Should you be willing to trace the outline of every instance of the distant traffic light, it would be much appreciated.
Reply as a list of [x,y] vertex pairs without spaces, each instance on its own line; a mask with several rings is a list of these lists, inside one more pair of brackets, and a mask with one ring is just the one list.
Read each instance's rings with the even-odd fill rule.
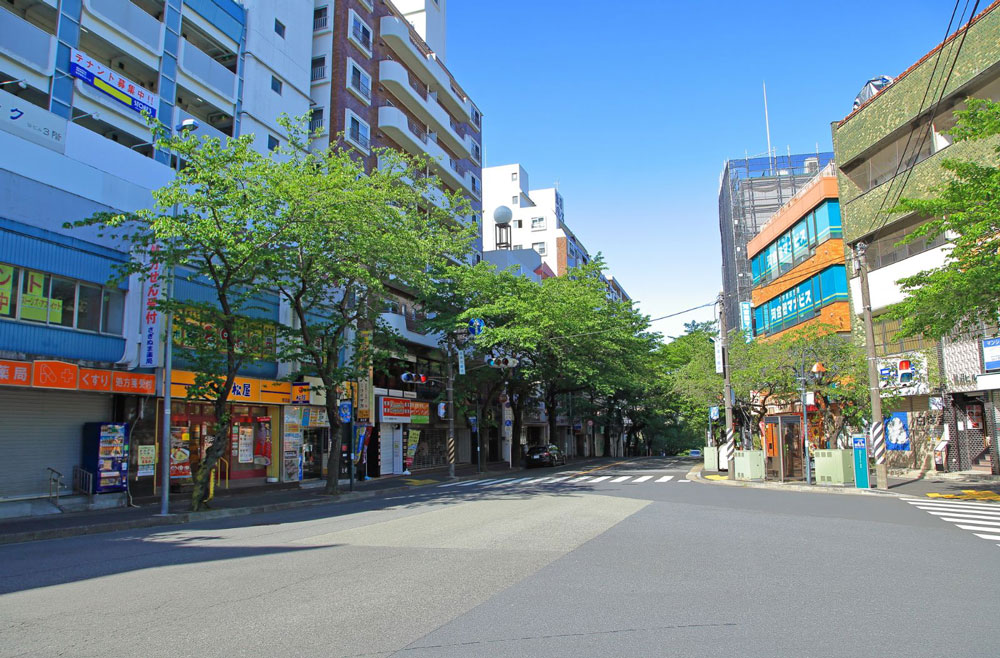
[[494,368],[508,368],[517,366],[519,362],[516,358],[508,357],[492,357],[487,360],[487,365]]
[[406,372],[401,375],[401,379],[404,383],[408,383],[421,384],[427,383],[428,379],[427,375],[418,373]]

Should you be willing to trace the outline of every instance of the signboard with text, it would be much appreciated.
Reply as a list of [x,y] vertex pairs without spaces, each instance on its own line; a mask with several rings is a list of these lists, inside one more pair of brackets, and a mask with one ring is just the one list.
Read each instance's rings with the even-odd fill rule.
[[112,67],[96,60],[84,52],[71,47],[70,64],[70,75],[99,91],[123,105],[140,114],[146,111],[151,117],[156,118],[157,95],[115,72]]
[[1000,370],[1000,338],[990,338],[982,340],[982,345],[984,366],[984,370],[987,372]]
[[67,120],[6,91],[0,90],[0,129],[60,153],[65,153],[65,140],[67,128]]

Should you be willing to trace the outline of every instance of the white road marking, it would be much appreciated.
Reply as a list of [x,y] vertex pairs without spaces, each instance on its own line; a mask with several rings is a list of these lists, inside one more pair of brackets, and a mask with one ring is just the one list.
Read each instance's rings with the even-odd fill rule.
[[551,484],[564,481],[570,479],[571,476],[562,476],[564,477],[559,477],[551,478],[549,482],[549,484]]
[[996,504],[961,501],[951,501],[940,499],[922,499],[918,500],[906,500],[906,503],[917,506],[932,506],[942,508],[948,507],[953,508],[976,508],[994,511],[1000,511],[1000,505]]
[[925,510],[929,513],[938,516],[948,516],[972,519],[982,519],[1000,521],[1000,516],[995,515],[981,514],[978,513],[972,514],[957,513],[952,511],[932,510]]
[[596,477],[591,480],[591,483],[595,483],[610,479],[611,476],[599,476],[601,477]]
[[651,479],[654,476],[650,476],[646,475],[648,476],[642,476],[635,479],[634,483],[640,483],[645,482]]
[[580,477],[570,480],[570,483],[577,483],[589,480],[592,476],[582,476],[584,477]]
[[494,479],[476,480],[470,482],[466,482],[459,485],[458,486],[466,487],[470,486],[481,485],[498,482],[500,481],[499,477]]
[[661,477],[655,481],[658,483],[661,483],[668,482],[674,478],[675,477],[671,475],[666,476]]
[[677,481],[679,482],[677,483],[688,483],[691,481],[687,479],[682,479]]
[[1000,540],[1000,535],[983,534],[973,533],[978,537],[989,540],[994,541]]
[[964,525],[956,523],[956,527],[965,530],[969,530],[983,532],[995,532],[1000,530],[1000,527],[996,527],[973,525]]
[[622,476],[611,480],[611,483],[616,483],[623,482],[630,479],[633,476]]

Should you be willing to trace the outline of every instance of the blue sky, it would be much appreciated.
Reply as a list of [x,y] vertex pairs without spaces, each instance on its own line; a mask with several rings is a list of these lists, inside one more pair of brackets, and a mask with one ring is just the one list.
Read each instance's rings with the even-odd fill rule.
[[[941,41],[954,5],[946,0],[843,0],[837,3],[763,2],[681,2],[658,0],[612,3],[589,0],[451,0],[448,6],[448,66],[484,113],[484,149],[487,166],[520,162],[530,174],[532,188],[548,187],[557,181],[566,203],[566,221],[592,253],[603,252],[610,271],[639,303],[642,311],[655,317],[711,301],[721,288],[717,202],[719,178],[724,159],[767,152],[761,82],[767,83],[772,143],[779,152],[831,151],[830,123],[849,114],[854,97],[867,79],[883,73],[895,77]],[[685,321],[712,318],[711,309],[654,325],[666,335],[678,335]]]

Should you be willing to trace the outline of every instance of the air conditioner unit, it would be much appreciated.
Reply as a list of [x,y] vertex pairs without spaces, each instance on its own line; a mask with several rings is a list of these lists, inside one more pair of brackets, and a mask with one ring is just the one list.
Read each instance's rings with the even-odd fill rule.
[[213,124],[221,122],[231,118],[227,114],[220,112],[210,113],[208,116],[208,121]]

